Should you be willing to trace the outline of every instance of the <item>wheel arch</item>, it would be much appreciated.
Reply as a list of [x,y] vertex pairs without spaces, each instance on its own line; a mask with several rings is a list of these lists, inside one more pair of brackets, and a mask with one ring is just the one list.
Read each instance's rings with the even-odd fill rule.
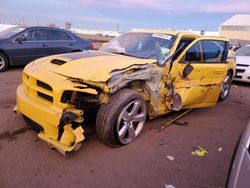
[[9,65],[12,65],[12,62],[9,56],[5,50],[1,49],[0,48],[0,53],[4,54],[7,59]]
[[119,90],[126,89],[130,89],[135,91],[139,93],[147,103],[150,99],[150,94],[146,87],[146,80],[133,80],[129,82],[123,87],[119,88],[120,89],[115,92],[115,93],[119,91]]
[[230,69],[226,72],[231,73],[232,77],[232,81],[231,79],[232,82],[235,72],[232,70],[234,69]]

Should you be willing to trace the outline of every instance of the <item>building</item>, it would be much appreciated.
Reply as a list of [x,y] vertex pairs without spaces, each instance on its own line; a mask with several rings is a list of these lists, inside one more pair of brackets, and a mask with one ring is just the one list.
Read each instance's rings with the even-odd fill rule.
[[230,39],[243,40],[250,40],[250,14],[246,15],[236,15],[230,18],[223,23],[222,23],[220,27],[219,34],[221,36],[226,37]]

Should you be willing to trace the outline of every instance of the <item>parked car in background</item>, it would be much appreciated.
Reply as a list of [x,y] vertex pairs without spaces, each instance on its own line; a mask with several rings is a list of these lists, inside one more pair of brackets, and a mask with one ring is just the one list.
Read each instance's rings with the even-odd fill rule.
[[213,106],[219,101],[224,101],[228,96],[232,79],[235,71],[235,56],[231,57],[228,53],[229,44],[226,38],[206,37],[195,34],[164,30],[137,30],[121,35],[104,46],[98,51],[93,51],[56,55],[38,59],[27,65],[22,73],[22,83],[17,90],[17,104],[14,111],[22,114],[25,120],[39,132],[38,136],[62,153],[68,152],[79,148],[80,142],[84,140],[84,126],[88,117],[97,111],[96,124],[97,136],[106,144],[113,147],[129,144],[139,136],[143,129],[147,117],[155,118],[173,111],[178,111],[182,109],[208,107]]
[[235,149],[235,151],[229,171],[229,177],[227,184],[227,188],[246,188],[250,187],[250,120],[248,124],[248,125],[243,133],[241,138],[239,140]]
[[240,48],[235,51],[236,55],[236,74],[234,78],[234,80],[236,80],[250,83],[250,45],[246,45],[246,46]]
[[8,66],[19,65],[23,65],[41,57],[57,54],[67,53],[72,52],[78,52],[86,50],[93,49],[93,45],[91,41],[82,39],[76,35],[66,30],[54,28],[46,27],[31,27],[27,28],[21,27],[14,27],[1,32],[0,33],[0,72],[4,71]]

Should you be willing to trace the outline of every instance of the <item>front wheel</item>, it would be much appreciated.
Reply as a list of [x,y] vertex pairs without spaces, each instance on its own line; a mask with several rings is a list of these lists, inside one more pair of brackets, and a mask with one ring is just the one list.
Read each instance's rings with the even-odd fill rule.
[[104,143],[112,147],[116,147],[128,144],[135,140],[139,136],[143,129],[146,120],[147,112],[146,104],[143,98],[140,94],[135,91],[128,89],[122,89],[111,97],[109,104],[102,105],[97,115],[96,125],[96,129],[97,135]]
[[231,88],[232,74],[231,72],[228,72],[224,80],[221,88],[220,95],[218,101],[222,102],[223,101],[226,99],[229,94],[230,88]]
[[6,70],[8,66],[8,60],[4,54],[2,53],[0,53],[0,72],[2,72]]

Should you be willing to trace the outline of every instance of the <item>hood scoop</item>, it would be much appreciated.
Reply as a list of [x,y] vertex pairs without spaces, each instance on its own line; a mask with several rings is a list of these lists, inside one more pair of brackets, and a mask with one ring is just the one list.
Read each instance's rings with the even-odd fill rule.
[[51,62],[53,64],[62,65],[68,62],[60,59],[52,59]]

